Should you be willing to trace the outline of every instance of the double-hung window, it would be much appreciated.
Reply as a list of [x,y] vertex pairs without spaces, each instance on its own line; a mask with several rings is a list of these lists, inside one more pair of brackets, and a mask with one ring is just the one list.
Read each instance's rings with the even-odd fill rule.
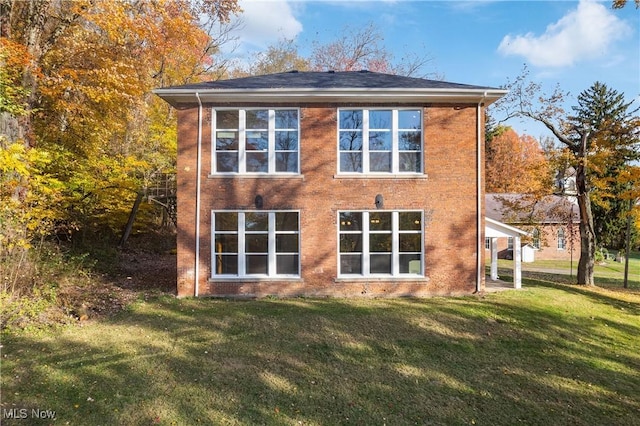
[[418,276],[423,275],[424,244],[423,231],[423,215],[421,211],[343,211],[338,213],[339,217],[339,276],[343,277],[356,276]]
[[223,174],[227,173],[236,174],[299,174],[299,109],[213,109],[212,114],[212,136],[213,140],[212,159],[212,173]]
[[213,243],[212,252],[212,278],[235,277],[300,277],[300,248],[299,213],[294,211],[215,211],[212,214]]
[[339,173],[352,173],[375,174],[422,173],[423,169],[422,116],[421,110],[417,109],[340,109],[338,116]]
[[560,250],[565,250],[566,248],[566,242],[565,231],[563,227],[559,227],[557,231],[557,249]]

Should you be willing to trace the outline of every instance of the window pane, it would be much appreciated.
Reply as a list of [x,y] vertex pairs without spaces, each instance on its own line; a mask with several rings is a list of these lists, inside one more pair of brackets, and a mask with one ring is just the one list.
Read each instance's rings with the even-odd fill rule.
[[341,110],[340,112],[339,125],[340,129],[362,129],[363,123],[363,114],[362,110]]
[[275,146],[276,150],[281,150],[294,151],[298,149],[298,131],[277,131],[275,134]]
[[246,152],[246,172],[268,172],[268,154],[264,153]]
[[238,142],[238,132],[222,131],[216,131],[216,150],[220,151],[221,150],[237,150],[239,145]]
[[421,212],[399,212],[399,230],[422,230],[421,223]]
[[223,153],[219,152],[220,153],[216,153],[216,172],[238,172],[238,152]]
[[421,172],[421,159],[422,157],[420,152],[412,152],[408,153],[404,152],[399,154],[399,171],[404,172]]
[[358,231],[362,230],[362,212],[340,212],[340,231]]
[[276,237],[276,253],[297,253],[299,245],[298,242],[298,234],[277,234]]
[[248,253],[268,253],[268,234],[247,234],[245,237],[245,251]]
[[421,252],[421,239],[422,235],[418,233],[401,233],[399,236],[399,252]]
[[370,273],[375,274],[381,274],[379,273],[387,274],[391,273],[391,254],[376,254],[370,256]]
[[247,274],[268,274],[268,255],[246,255],[246,270]]
[[340,257],[340,274],[362,274],[362,268],[361,255],[349,255],[341,254]]
[[246,149],[251,150],[266,151],[268,148],[268,132],[266,131],[261,132],[257,131],[246,131]]
[[276,172],[298,172],[298,157],[297,152],[284,152],[282,153],[276,153]]
[[362,252],[362,234],[340,234],[340,253],[358,252]]
[[391,234],[385,234],[370,234],[369,239],[369,252],[391,252],[392,246],[392,238]]
[[276,274],[299,275],[299,255],[278,255],[276,259]]
[[374,129],[391,129],[392,111],[388,110],[370,110],[369,113],[369,128]]
[[268,213],[264,212],[246,212],[245,215],[245,229],[248,231],[268,231]]
[[421,115],[420,110],[399,110],[398,113],[398,127],[401,129],[421,129],[422,125],[421,120]]
[[358,132],[340,132],[340,144],[339,149],[342,151],[361,151],[363,146],[362,133]]
[[238,253],[238,239],[236,234],[216,234],[215,241],[215,253]]
[[297,129],[298,125],[298,110],[275,110],[275,125],[276,129]]
[[391,172],[391,164],[392,158],[391,153],[385,153],[375,152],[370,154],[370,159],[369,168],[371,172]]
[[275,212],[276,226],[276,231],[298,231],[298,212]]
[[239,126],[239,111],[235,110],[228,111],[216,111],[216,129],[237,129]]
[[229,213],[215,213],[214,220],[215,218],[215,231],[238,231],[238,214],[234,212],[233,213]]
[[370,226],[370,230],[386,230],[391,231],[391,216],[392,218],[391,212],[371,212],[369,215]]
[[225,274],[238,275],[238,255],[215,255],[215,274]]
[[340,153],[340,172],[362,172],[362,153]]
[[268,110],[246,110],[246,129],[264,129],[268,128]]
[[401,273],[422,274],[422,262],[420,254],[401,254],[399,257],[400,266],[399,264],[399,272]]
[[406,131],[404,132],[399,132],[398,136],[399,144],[399,151],[421,151],[421,132]]
[[391,132],[369,132],[369,149],[379,151],[390,151],[392,148],[392,141]]

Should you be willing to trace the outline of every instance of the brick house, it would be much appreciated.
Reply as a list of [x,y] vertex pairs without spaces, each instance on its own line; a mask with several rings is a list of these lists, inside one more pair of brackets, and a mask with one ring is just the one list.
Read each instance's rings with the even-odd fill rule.
[[178,296],[255,297],[265,296],[414,296],[468,294],[484,289],[484,108],[505,94],[505,90],[369,72],[289,72],[157,89],[155,93],[178,110],[178,238]]
[[[550,195],[540,200],[531,199],[521,194],[485,194],[485,211],[486,217],[514,226],[527,231],[529,235],[526,241],[534,251],[535,260],[561,260],[578,259],[580,255],[579,212],[576,199],[572,196]],[[498,258],[512,259],[513,250],[513,240],[503,238],[498,240]],[[485,251],[490,250],[489,242],[485,240]]]

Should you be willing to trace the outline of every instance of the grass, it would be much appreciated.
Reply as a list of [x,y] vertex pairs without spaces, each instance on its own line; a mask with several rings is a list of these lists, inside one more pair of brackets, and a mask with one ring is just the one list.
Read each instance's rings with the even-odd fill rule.
[[[83,323],[44,335],[6,335],[2,344],[2,424],[51,424],[31,417],[31,409],[56,411],[56,424],[87,425],[255,425],[324,425],[328,424],[455,425],[638,424],[640,377],[640,294],[585,288],[525,279],[523,290],[494,293],[479,297],[375,300],[309,299],[238,301],[160,297],[134,303],[129,309],[107,320]],[[6,419],[7,409],[27,409],[30,422]]]

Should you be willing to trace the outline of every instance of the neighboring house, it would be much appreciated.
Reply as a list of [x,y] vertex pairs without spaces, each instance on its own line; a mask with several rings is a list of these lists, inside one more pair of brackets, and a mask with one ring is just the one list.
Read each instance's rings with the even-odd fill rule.
[[[580,249],[579,224],[579,212],[575,197],[554,195],[549,195],[540,200],[533,200],[521,194],[486,194],[486,216],[529,232],[527,243],[535,250],[535,260],[567,259],[579,259]],[[498,240],[498,257],[509,259],[513,258],[513,240],[505,238]],[[489,242],[485,240],[485,250],[490,250]]]
[[178,212],[177,296],[257,297],[262,296],[417,296],[472,293],[484,289],[484,108],[505,94],[505,90],[369,72],[291,72],[157,89],[156,93],[178,110],[177,206]]

